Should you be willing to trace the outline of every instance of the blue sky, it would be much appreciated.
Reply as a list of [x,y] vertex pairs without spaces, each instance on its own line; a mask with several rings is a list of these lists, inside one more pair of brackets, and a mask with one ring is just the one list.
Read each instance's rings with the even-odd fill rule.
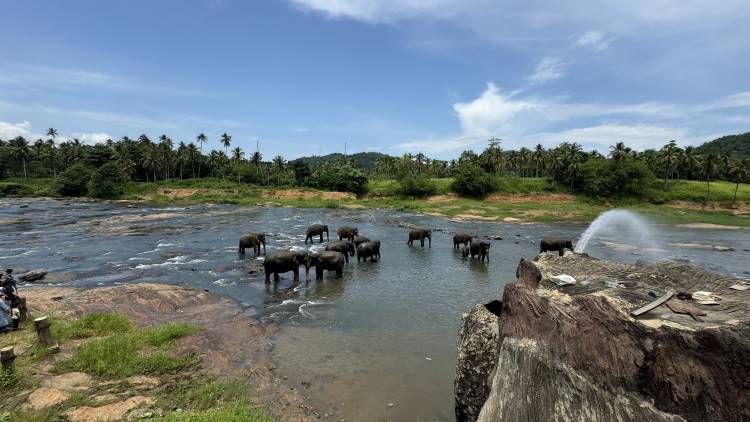
[[218,148],[218,136],[227,131],[244,151],[254,150],[257,139],[267,160],[279,153],[290,159],[302,155],[343,151],[345,141],[350,152],[373,150],[391,154],[422,152],[439,158],[454,158],[464,149],[482,150],[488,137],[502,137],[505,149],[572,141],[603,151],[619,140],[639,150],[675,140],[682,145],[699,144],[716,136],[750,131],[750,9],[746,1],[590,0],[529,1],[449,0],[335,0],[71,1],[0,0],[0,139],[23,135],[34,140],[52,125],[64,138],[77,137],[89,142],[145,133],[154,138],[165,132],[176,141],[192,141],[200,131],[209,134],[209,147]]

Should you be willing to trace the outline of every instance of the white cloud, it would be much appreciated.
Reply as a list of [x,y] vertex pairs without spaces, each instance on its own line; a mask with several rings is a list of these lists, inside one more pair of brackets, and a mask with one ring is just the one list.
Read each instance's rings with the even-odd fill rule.
[[4,140],[8,140],[13,139],[20,136],[27,138],[31,135],[32,127],[30,122],[26,121],[19,123],[11,123],[0,121],[0,139]]
[[608,48],[609,44],[612,40],[612,39],[606,37],[604,33],[599,31],[591,30],[587,30],[582,36],[577,39],[573,45],[573,47],[583,47],[588,48],[598,53]]
[[557,132],[543,132],[526,136],[519,144],[528,146],[539,143],[548,147],[553,147],[564,141],[575,142],[585,145],[587,149],[596,149],[601,153],[606,154],[610,146],[621,141],[626,143],[626,145],[636,150],[642,150],[662,146],[672,139],[681,140],[683,144],[687,142],[692,144],[692,136],[688,130],[684,129],[654,125],[636,124],[604,124],[593,126],[564,130]]
[[570,63],[566,62],[554,57],[544,57],[537,65],[533,74],[529,76],[528,81],[531,85],[541,84],[553,80],[558,79],[564,76],[566,68]]
[[74,133],[67,137],[62,138],[62,140],[79,139],[82,143],[92,145],[99,143],[102,143],[109,139],[113,139],[112,136],[104,132],[98,133]]
[[473,146],[481,142],[486,141],[486,137],[478,136],[468,137],[460,136],[455,138],[441,139],[415,140],[397,144],[391,147],[391,149],[406,152],[421,152],[429,155],[438,154],[465,149],[469,149]]

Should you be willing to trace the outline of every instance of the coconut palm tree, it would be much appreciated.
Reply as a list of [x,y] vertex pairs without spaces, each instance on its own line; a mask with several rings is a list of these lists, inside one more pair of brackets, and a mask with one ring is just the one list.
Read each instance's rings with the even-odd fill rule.
[[19,136],[10,141],[11,147],[11,155],[15,160],[23,162],[22,163],[24,175],[24,178],[27,178],[27,173],[26,162],[30,156],[30,151],[28,143],[24,137]]
[[282,155],[278,155],[273,159],[273,163],[276,167],[277,173],[277,184],[280,184],[280,178],[284,170],[285,165],[285,161]]
[[741,161],[739,160],[732,160],[729,170],[731,176],[736,185],[734,193],[733,202],[737,202],[737,195],[739,187],[741,183],[746,183],[750,182],[750,159],[745,159]]
[[672,173],[678,162],[680,149],[676,145],[676,140],[672,140],[662,148],[661,155],[661,160],[666,167],[666,171],[664,181],[664,189],[666,192],[668,185],[668,181]]
[[545,161],[545,150],[541,144],[537,144],[532,156],[532,160],[534,164],[535,170],[535,177],[539,177],[540,170],[544,173]]
[[228,148],[231,146],[231,141],[232,137],[226,133],[223,133],[221,136],[220,142],[225,148],[225,156],[227,153]]
[[629,154],[631,150],[622,142],[617,142],[615,145],[610,147],[610,157],[615,161],[621,161],[625,159]]
[[719,160],[718,156],[714,153],[710,153],[703,157],[702,161],[701,172],[705,179],[707,183],[707,195],[710,196],[710,183],[712,178],[716,175],[718,168],[718,164]]
[[[201,166],[203,159],[202,150],[202,146],[207,143],[208,138],[204,133],[200,133],[196,138],[198,145],[200,153],[200,159],[198,163],[198,171],[199,177],[201,174]],[[193,177],[195,178],[195,174]]]
[[56,129],[52,128],[48,128],[46,135],[50,137],[54,140],[58,134],[58,132]]

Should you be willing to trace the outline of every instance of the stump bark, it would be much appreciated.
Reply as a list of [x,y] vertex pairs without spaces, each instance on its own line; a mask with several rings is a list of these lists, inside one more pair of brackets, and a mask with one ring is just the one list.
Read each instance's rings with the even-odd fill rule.
[[52,335],[51,330],[51,323],[47,316],[36,318],[34,321],[35,330],[36,330],[39,342],[42,347],[55,348],[57,344]]
[[14,352],[14,348],[11,346],[0,349],[0,363],[2,366],[3,371],[8,372],[12,372],[14,367],[14,363],[16,356]]

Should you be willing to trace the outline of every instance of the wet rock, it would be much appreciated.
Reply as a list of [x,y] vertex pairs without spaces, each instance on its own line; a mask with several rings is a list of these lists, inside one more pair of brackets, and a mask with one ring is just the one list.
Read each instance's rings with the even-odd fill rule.
[[131,410],[148,405],[154,402],[154,398],[141,396],[134,396],[123,401],[97,407],[90,407],[86,406],[69,410],[64,413],[72,422],[96,422],[115,421],[122,420]]
[[458,351],[456,375],[454,386],[456,419],[458,422],[475,421],[490,392],[490,386],[491,376],[495,368],[499,346],[498,339],[499,328],[498,323],[498,316],[489,309],[497,310],[499,306],[494,302],[486,305],[482,304],[476,306],[464,314],[458,338]]
[[39,410],[59,404],[68,399],[69,394],[56,388],[43,387],[36,390],[29,395],[28,400],[22,407],[26,410]]
[[45,270],[32,270],[27,272],[19,277],[22,281],[29,282],[34,282],[42,279],[47,275],[47,271]]

